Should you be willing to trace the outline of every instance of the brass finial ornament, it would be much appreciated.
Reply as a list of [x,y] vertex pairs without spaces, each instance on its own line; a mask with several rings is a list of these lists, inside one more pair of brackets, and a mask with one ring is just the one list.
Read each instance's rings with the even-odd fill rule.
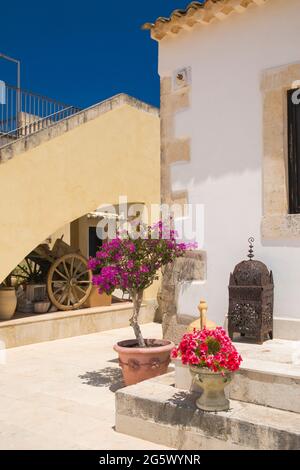
[[200,300],[200,305],[199,303],[198,308],[200,316],[200,328],[201,330],[206,327],[207,321],[206,312],[207,314],[208,306],[205,300]]
[[201,330],[205,328],[212,329],[216,328],[217,325],[213,322],[208,319],[207,318],[207,314],[208,306],[206,301],[202,299],[201,298],[198,308],[200,316],[199,319],[198,319],[194,321],[189,325],[188,330],[189,332],[193,332],[194,329],[198,330],[200,329]]
[[251,261],[254,257],[254,253],[253,255],[254,252],[253,247],[254,249],[254,244],[255,240],[254,237],[251,237],[248,239],[249,245],[248,257]]

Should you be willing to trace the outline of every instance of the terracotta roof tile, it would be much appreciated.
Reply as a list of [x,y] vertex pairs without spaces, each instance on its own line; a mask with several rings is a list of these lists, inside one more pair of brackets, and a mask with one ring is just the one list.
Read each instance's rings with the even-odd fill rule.
[[202,2],[196,1],[191,2],[185,9],[177,9],[173,11],[169,17],[158,17],[154,23],[146,23],[141,27],[145,30],[150,30],[152,38],[159,41],[168,35],[176,34],[183,29],[190,29],[196,24],[200,24],[207,25],[214,20],[225,20],[232,12],[243,13],[250,5],[262,5],[271,0],[203,0]]

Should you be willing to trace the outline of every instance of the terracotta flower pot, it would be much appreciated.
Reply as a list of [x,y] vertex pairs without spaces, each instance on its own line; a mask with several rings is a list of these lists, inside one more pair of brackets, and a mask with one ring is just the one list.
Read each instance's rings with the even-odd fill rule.
[[13,316],[15,312],[17,304],[17,300],[15,288],[11,287],[1,287],[0,290],[0,320],[10,320]]
[[202,393],[196,402],[197,407],[202,410],[211,412],[224,411],[228,411],[229,409],[230,402],[225,396],[225,387],[231,382],[233,373],[231,372],[224,372],[224,375],[220,372],[214,372],[206,368],[192,367],[189,368],[193,378],[193,384],[198,386],[201,389]]
[[123,372],[124,381],[126,386],[135,384],[140,382],[166,373],[170,362],[170,354],[174,346],[173,342],[166,340],[146,339],[147,348],[138,348],[136,340],[127,340],[118,342],[114,347],[114,349],[119,355],[119,362]]

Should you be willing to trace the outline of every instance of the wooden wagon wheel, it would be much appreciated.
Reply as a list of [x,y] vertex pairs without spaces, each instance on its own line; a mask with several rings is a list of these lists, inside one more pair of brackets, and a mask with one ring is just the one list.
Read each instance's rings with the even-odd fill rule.
[[47,263],[27,257],[11,272],[11,276],[16,279],[16,285],[36,283],[37,284],[46,282],[47,273],[49,268],[47,267]]
[[49,271],[47,279],[47,285],[48,295],[52,303],[60,310],[72,310],[80,307],[88,298],[92,288],[92,273],[87,266],[87,260],[82,255],[73,253],[75,254],[67,254],[57,259],[52,265]]

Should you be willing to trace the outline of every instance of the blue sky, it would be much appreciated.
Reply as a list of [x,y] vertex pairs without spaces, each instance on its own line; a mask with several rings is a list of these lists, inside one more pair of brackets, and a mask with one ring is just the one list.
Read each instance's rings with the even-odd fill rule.
[[[22,60],[22,88],[30,90],[72,104],[84,107],[102,100],[119,92],[127,93],[155,105],[159,105],[159,79],[157,73],[157,43],[149,38],[149,33],[140,30],[140,26],[145,22],[154,20],[159,16],[167,16],[174,8],[183,8],[190,2],[186,0],[86,0],[82,3],[68,0],[54,0],[50,2],[14,0],[13,2],[1,2],[0,11],[1,24],[0,31],[0,52],[14,56]],[[0,60],[0,80],[15,84],[15,67]]]

